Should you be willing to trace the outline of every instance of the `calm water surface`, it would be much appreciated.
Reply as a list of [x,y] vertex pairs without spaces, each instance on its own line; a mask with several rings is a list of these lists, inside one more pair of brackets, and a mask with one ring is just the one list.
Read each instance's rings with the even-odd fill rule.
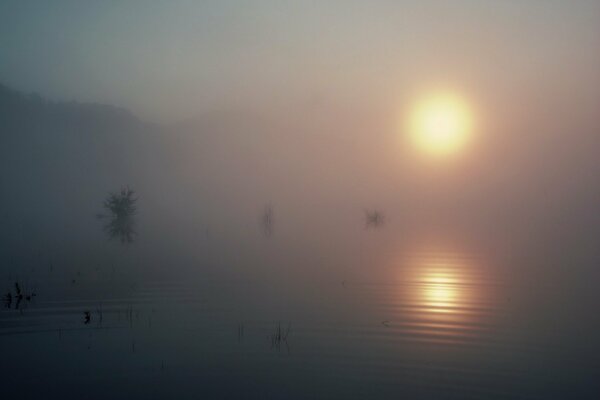
[[[0,315],[0,368],[5,398],[101,398],[328,399],[405,398],[409,399],[568,398],[596,398],[600,392],[600,343],[596,304],[583,284],[580,290],[564,290],[577,284],[526,273],[505,259],[461,252],[428,249],[391,251],[369,266],[369,256],[361,256],[356,266],[364,273],[335,277],[316,274],[314,279],[282,278],[288,274],[203,279],[197,274],[175,279],[139,279],[108,266],[67,273],[58,266],[30,272],[22,290],[38,291],[31,301],[5,303]],[[11,291],[18,274],[2,276],[3,292]],[[326,268],[328,260],[315,267]],[[372,276],[363,271],[373,269]]]

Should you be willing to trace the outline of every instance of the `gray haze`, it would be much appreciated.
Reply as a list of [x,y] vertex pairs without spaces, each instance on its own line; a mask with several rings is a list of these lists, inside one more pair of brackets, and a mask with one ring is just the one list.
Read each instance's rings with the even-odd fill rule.
[[522,108],[549,96],[569,99],[569,103],[587,101],[598,87],[600,6],[595,0],[557,1],[394,1],[344,1],[304,2],[264,0],[258,1],[169,1],[87,2],[61,0],[51,1],[0,1],[0,80],[25,91],[38,91],[54,99],[96,101],[123,106],[153,120],[191,118],[226,107],[247,109],[276,115],[301,113],[307,108],[332,104],[397,118],[403,96],[425,86],[439,84],[455,86],[478,102],[493,126],[505,120],[496,110],[505,103],[517,104]]
[[[466,391],[474,398],[597,398],[600,260],[600,3],[596,1],[268,1],[52,1],[0,1],[0,290],[6,305],[0,314],[0,351],[10,362],[0,363],[0,375],[15,383],[5,392],[35,399],[50,392],[61,398],[149,398],[152,394],[194,399],[200,381],[211,398],[399,398],[463,398]],[[471,141],[456,157],[436,158],[414,147],[404,127],[416,99],[432,89],[458,93],[469,104],[476,122]],[[123,243],[106,229],[106,197],[129,186],[137,196],[133,241]],[[281,328],[293,327],[288,358],[280,357],[288,344]],[[13,302],[22,287],[38,298]]]

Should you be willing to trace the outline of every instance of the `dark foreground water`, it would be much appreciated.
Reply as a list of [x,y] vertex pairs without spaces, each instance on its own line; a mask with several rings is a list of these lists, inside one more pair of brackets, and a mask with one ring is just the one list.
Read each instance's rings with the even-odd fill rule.
[[[567,273],[577,265],[568,262],[546,267],[554,273],[545,276],[522,260],[434,250],[408,251],[404,249],[376,259],[379,266],[369,265],[369,257],[363,255],[355,264],[360,273],[316,275],[302,279],[287,273],[203,278],[201,272],[172,279],[137,278],[110,267],[99,266],[65,272],[56,264],[25,273],[8,272],[2,278],[2,292],[13,292],[12,302],[4,301],[0,316],[0,370],[2,398],[67,399],[388,399],[505,399],[525,398],[548,399],[600,399],[600,335],[594,276]],[[14,282],[21,277],[20,288],[25,296],[35,290],[36,296],[16,302]],[[316,269],[324,269],[333,259],[322,258]]]

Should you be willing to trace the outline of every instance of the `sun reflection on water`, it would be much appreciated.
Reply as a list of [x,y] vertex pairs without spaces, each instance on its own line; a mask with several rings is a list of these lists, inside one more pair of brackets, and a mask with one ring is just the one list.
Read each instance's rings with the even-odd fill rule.
[[452,306],[457,300],[457,290],[455,278],[450,273],[434,272],[424,275],[423,280],[423,289],[422,293],[426,304],[437,311],[444,311],[444,309]]
[[404,318],[412,320],[416,324],[456,330],[463,326],[478,324],[483,311],[488,304],[484,281],[485,270],[481,269],[474,259],[457,253],[439,252],[418,253],[405,260],[396,268],[400,282],[396,297],[397,304],[405,311]]

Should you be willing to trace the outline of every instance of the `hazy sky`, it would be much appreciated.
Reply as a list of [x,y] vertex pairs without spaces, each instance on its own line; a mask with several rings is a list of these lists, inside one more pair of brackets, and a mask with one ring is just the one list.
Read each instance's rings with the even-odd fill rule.
[[599,87],[600,54],[600,3],[596,0],[493,1],[475,0],[437,1],[288,1],[272,0],[250,1],[46,1],[0,0],[0,81],[21,90],[38,92],[53,98],[107,102],[130,108],[137,113],[154,119],[192,117],[221,107],[252,108],[295,107],[324,102],[370,108],[394,108],[405,94],[426,85],[441,84],[457,87],[483,101],[519,90],[547,88],[577,92]]

